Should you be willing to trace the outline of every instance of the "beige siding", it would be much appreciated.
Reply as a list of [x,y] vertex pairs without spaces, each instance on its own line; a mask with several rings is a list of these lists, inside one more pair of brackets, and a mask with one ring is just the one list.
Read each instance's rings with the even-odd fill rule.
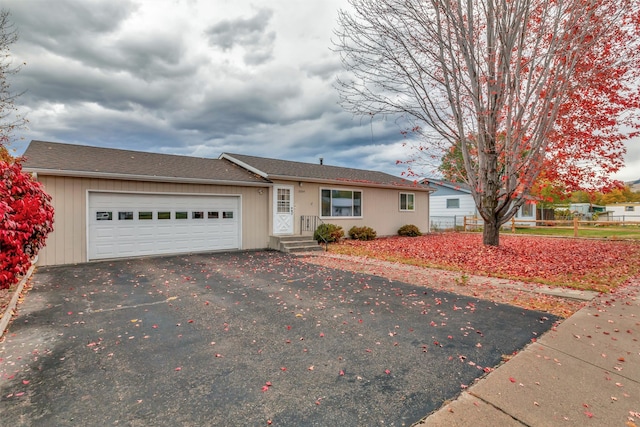
[[[414,224],[423,232],[429,232],[429,197],[427,192],[421,191],[376,188],[347,185],[343,186],[312,183],[303,182],[301,186],[299,182],[291,182],[281,181],[277,184],[293,185],[294,191],[295,233],[300,234],[301,216],[305,215],[320,216],[321,211],[320,188],[334,189],[339,188],[362,191],[363,214],[361,218],[346,218],[332,217],[322,218],[322,222],[335,224],[341,226],[346,234],[352,226],[368,226],[373,228],[379,236],[395,235],[400,227],[407,224]],[[400,211],[399,199],[401,193],[413,193],[415,197],[415,210],[411,212]]]
[[188,184],[96,179],[49,176],[39,175],[38,179],[44,186],[46,192],[51,195],[55,211],[54,222],[54,230],[48,237],[45,248],[40,251],[38,265],[49,265],[87,262],[87,227],[86,222],[87,192],[93,190],[135,192],[223,195],[227,194],[240,195],[242,200],[242,249],[258,249],[267,247],[269,235],[268,221],[269,213],[268,188]]

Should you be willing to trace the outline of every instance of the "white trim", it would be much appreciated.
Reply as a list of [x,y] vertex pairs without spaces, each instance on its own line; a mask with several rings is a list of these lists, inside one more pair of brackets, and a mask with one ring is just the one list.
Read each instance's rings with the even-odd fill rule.
[[220,159],[225,159],[230,161],[266,179],[268,179],[268,175],[267,173],[260,170],[225,153],[222,153],[219,158]]
[[91,189],[87,189],[86,192],[105,193],[131,194],[158,195],[165,195],[188,196],[222,196],[237,197],[241,197],[242,195],[238,193],[210,193],[188,192],[179,192],[171,191],[173,192],[151,191],[144,191],[122,190],[113,190]]
[[266,182],[262,183],[258,182],[244,181],[230,181],[200,178],[165,177],[161,176],[140,175],[83,171],[53,170],[49,169],[29,168],[22,169],[26,172],[50,176],[58,176],[80,178],[92,178],[120,180],[157,182],[201,184],[236,186],[263,187],[268,188],[273,184]]

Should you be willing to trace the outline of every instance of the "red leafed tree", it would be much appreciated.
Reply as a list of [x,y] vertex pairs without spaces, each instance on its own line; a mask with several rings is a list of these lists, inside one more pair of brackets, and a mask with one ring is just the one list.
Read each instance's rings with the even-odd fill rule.
[[430,157],[460,145],[462,171],[459,175],[470,186],[477,209],[484,221],[483,242],[488,245],[499,245],[499,230],[525,202],[541,171],[545,169],[547,179],[564,182],[566,187],[602,184],[602,177],[621,166],[625,139],[634,136],[640,125],[637,117],[640,52],[638,48],[639,0],[350,0],[352,10],[340,12],[337,46],[347,72],[337,83],[343,107],[358,115],[402,115],[421,138],[417,152]]

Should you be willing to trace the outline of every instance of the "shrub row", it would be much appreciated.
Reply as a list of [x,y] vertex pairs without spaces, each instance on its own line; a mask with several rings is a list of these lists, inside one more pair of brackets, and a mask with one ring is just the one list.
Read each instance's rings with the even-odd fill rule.
[[[344,232],[341,226],[333,224],[321,224],[316,230],[314,234],[314,239],[320,243],[325,242],[325,241],[330,243],[338,241],[344,237]],[[351,238],[355,240],[372,240],[376,238],[377,234],[375,230],[370,227],[366,226],[359,227],[353,226],[348,233]],[[410,224],[408,224],[401,227],[398,231],[398,235],[412,237],[421,236],[422,234],[417,226]]]

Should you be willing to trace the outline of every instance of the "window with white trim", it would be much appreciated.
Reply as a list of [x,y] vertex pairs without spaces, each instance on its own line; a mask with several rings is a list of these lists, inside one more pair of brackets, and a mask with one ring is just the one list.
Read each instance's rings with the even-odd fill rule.
[[534,213],[534,210],[533,212],[534,205],[530,203],[526,203],[521,207],[521,211],[522,217],[533,217]]
[[456,198],[454,199],[446,199],[446,208],[449,209],[459,209],[460,207],[460,199]]
[[633,212],[634,210],[634,206],[625,206],[625,212]]
[[415,194],[413,193],[400,193],[399,198],[400,196],[400,211],[414,211],[415,209]]
[[336,189],[321,189],[321,217],[362,217],[362,192],[360,191]]

